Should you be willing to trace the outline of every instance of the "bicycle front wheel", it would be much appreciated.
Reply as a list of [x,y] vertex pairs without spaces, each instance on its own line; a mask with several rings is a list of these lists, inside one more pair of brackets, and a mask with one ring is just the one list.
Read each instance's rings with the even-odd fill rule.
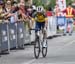
[[40,43],[38,38],[35,42],[34,47],[34,55],[36,59],[38,59],[40,54]]

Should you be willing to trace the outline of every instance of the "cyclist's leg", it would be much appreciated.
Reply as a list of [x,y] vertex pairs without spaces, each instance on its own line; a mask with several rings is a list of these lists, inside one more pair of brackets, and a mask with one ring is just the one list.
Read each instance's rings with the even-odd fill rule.
[[43,22],[42,24],[41,22],[42,32],[45,39],[46,37],[46,31],[45,26],[45,22]]
[[37,33],[37,30],[41,30],[41,23],[40,22],[36,22],[35,28]]
[[45,22],[43,23],[41,23],[42,30],[43,36],[44,42],[43,40],[44,44],[43,42],[43,47],[46,47],[46,35],[47,37],[46,33],[46,29],[44,29],[45,27]]
[[38,22],[36,22],[35,27],[36,31],[35,29],[35,35],[37,35],[37,31],[40,30],[41,30],[41,24]]

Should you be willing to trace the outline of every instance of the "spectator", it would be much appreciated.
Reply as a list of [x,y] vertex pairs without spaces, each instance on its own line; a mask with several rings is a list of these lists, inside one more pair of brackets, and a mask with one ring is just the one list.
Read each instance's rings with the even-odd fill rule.
[[59,8],[57,5],[56,5],[54,9],[55,16],[57,16]]
[[59,17],[60,16],[65,16],[63,12],[59,9],[58,10],[57,16]]
[[32,16],[32,7],[30,7],[27,9],[27,13],[30,20]]
[[3,5],[3,1],[0,1],[0,24],[3,20],[3,16],[4,17],[3,13],[4,13]]
[[52,8],[50,6],[48,10],[46,13],[47,16],[52,16],[53,15]]
[[75,12],[74,14],[74,9],[72,8],[70,2],[69,4],[65,10],[63,10],[63,13],[66,13],[65,17],[66,17],[65,27],[64,34],[65,36],[67,32],[68,23],[70,26],[70,30],[68,31],[69,33],[69,35],[71,35],[73,31],[73,19]]
[[34,3],[32,6],[32,13],[36,12],[36,7]]
[[20,0],[20,3],[18,4],[19,8],[19,18],[24,20],[24,22],[27,18],[25,5],[25,1],[24,0]]
[[16,1],[14,1],[13,4],[12,9],[15,16],[15,20],[18,21],[18,9],[19,11],[18,5]]
[[[13,22],[15,22],[15,16],[13,12],[13,7],[12,9],[11,1],[7,1],[5,5],[5,13],[7,13],[7,17],[6,15],[5,18],[7,21],[8,23],[8,21]],[[12,19],[12,20],[11,21],[11,19]]]
[[36,13],[36,9],[37,11],[35,4],[33,4],[32,7],[32,18]]

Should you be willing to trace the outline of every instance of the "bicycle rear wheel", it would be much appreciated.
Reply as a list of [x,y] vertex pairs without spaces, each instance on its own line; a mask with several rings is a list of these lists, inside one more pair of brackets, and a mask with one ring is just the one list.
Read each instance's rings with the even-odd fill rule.
[[38,59],[40,54],[40,43],[38,38],[35,42],[34,47],[34,55],[36,59]]
[[48,43],[47,45],[47,39],[44,39],[43,43],[42,41],[42,56],[45,57],[46,57],[47,53],[47,51],[48,45],[47,47]]

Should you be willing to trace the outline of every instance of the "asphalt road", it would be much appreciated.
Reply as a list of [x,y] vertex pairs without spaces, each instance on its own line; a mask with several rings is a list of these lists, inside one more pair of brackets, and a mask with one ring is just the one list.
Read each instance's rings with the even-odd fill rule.
[[13,50],[9,53],[11,54],[6,54],[1,56],[0,59],[0,64],[75,64],[75,34],[74,32],[72,36],[66,35],[68,36],[65,36],[55,37],[51,39],[48,39],[48,53],[46,58],[42,58],[42,57],[41,53],[39,59],[35,59],[34,56],[34,50],[33,46],[25,46],[25,49],[23,50]]

